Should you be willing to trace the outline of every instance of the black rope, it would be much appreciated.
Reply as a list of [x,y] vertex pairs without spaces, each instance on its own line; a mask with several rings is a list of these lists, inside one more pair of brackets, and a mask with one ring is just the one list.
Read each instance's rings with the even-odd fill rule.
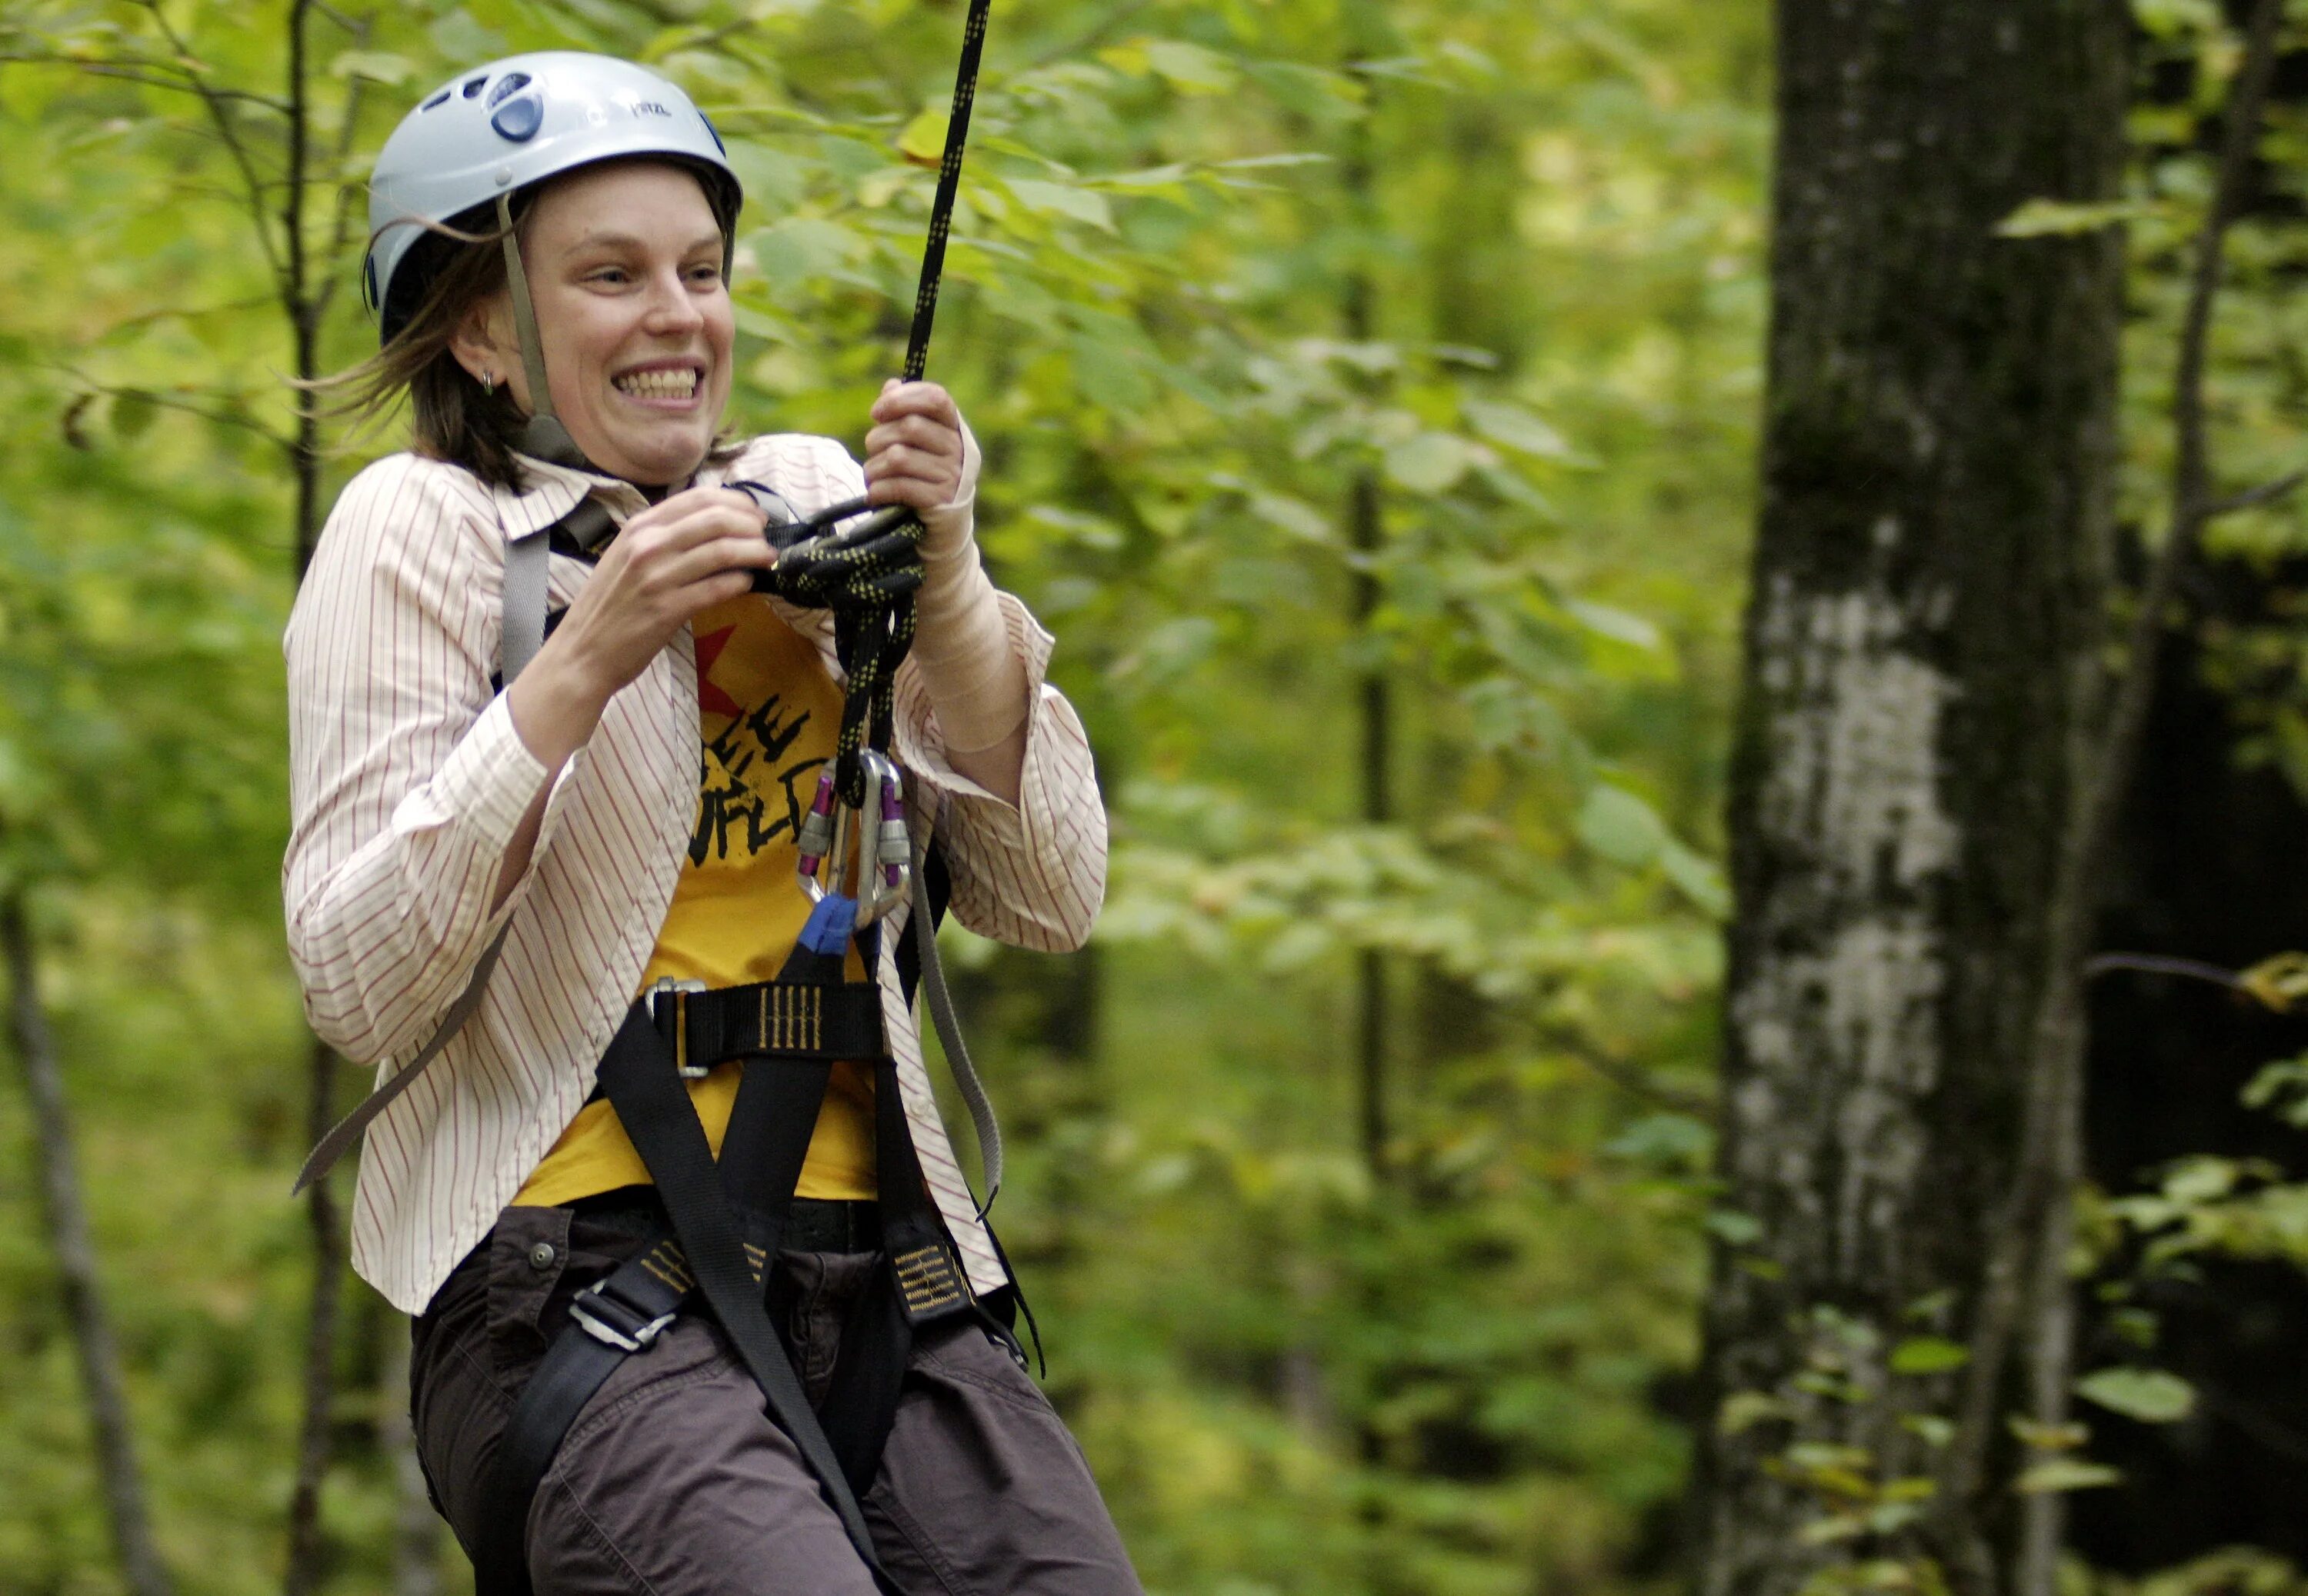
[[907,381],[918,381],[924,373],[963,158],[990,9],[990,0],[970,0],[953,95],[903,372]]
[[[755,587],[800,606],[830,610],[835,617],[837,656],[848,680],[834,765],[836,789],[842,802],[856,807],[864,800],[863,748],[888,752],[893,734],[895,676],[916,635],[915,594],[921,584],[921,522],[909,508],[873,509],[861,498],[835,505],[783,528],[778,564],[756,579]],[[903,369],[906,382],[924,377],[990,10],[990,0],[970,0]]]

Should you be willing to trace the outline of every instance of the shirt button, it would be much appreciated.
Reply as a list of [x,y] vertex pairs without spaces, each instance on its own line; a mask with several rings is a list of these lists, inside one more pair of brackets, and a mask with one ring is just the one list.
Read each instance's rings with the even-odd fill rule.
[[530,1250],[528,1257],[532,1268],[541,1271],[550,1268],[559,1255],[552,1243],[540,1241]]

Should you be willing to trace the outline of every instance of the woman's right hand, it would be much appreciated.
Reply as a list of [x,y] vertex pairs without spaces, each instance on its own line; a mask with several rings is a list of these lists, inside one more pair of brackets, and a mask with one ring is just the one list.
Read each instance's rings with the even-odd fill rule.
[[776,552],[765,537],[766,515],[749,497],[735,491],[701,486],[673,494],[627,519],[562,621],[508,692],[510,709],[524,746],[543,763],[554,769],[590,736],[608,698],[633,680],[680,628],[701,611],[751,591],[754,573],[775,563]]

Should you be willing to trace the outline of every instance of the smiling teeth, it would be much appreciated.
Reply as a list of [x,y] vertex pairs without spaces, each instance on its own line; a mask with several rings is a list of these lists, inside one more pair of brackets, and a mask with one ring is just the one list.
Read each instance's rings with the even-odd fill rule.
[[616,380],[615,385],[622,391],[640,397],[689,398],[694,393],[697,374],[692,368],[632,373]]

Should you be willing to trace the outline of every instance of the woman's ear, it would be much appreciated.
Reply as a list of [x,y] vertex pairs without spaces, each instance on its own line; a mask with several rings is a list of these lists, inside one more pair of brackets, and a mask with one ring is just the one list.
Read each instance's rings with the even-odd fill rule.
[[450,339],[451,351],[461,365],[487,390],[505,385],[518,400],[525,403],[525,383],[520,354],[512,336],[510,309],[503,293],[487,296],[469,306]]

